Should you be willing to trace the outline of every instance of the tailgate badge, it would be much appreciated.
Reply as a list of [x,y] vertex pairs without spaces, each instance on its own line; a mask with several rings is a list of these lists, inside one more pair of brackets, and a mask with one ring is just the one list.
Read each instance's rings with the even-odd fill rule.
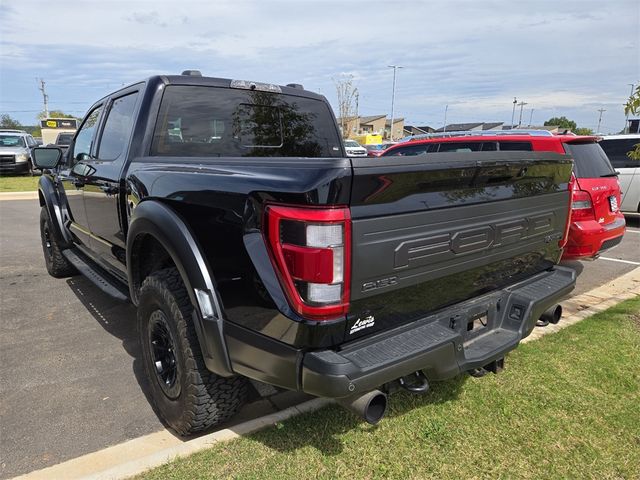
[[375,323],[375,319],[373,315],[369,315],[363,318],[358,318],[351,328],[349,332],[350,335],[355,333],[366,328],[372,327]]

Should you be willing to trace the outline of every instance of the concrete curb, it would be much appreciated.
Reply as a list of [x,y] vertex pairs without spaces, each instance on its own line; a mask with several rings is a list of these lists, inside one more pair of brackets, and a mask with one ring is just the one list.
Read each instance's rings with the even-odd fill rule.
[[0,201],[7,200],[29,200],[38,199],[38,191],[16,192],[0,192]]
[[257,431],[303,413],[315,411],[332,402],[330,400],[317,398],[241,424],[186,441],[179,439],[166,430],[135,439],[43,469],[15,477],[14,480],[45,480],[56,479],[75,480],[79,479],[90,480],[106,480],[127,478],[181,457],[187,456],[210,447],[214,444],[223,441],[228,441]]
[[[241,424],[190,440],[184,441],[165,430],[141,437],[43,469],[17,477],[13,480],[41,480],[54,478],[94,480],[106,480],[127,478],[164,464],[174,459],[187,456],[210,447],[217,442],[228,441],[251,433],[306,412],[312,412],[332,403],[331,400],[317,398]],[[522,343],[528,342],[556,332],[623,301],[640,295],[640,267],[588,292],[569,299],[562,303],[565,313],[559,324],[536,329]]]

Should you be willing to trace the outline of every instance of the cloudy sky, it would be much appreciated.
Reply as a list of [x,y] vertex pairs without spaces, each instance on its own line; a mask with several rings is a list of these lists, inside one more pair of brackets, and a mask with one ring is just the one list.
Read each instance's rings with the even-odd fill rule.
[[43,102],[35,78],[45,78],[51,108],[81,116],[92,102],[118,87],[156,73],[177,73],[188,68],[200,69],[205,75],[285,84],[295,82],[325,95],[336,109],[334,78],[344,74],[353,75],[360,94],[360,115],[391,114],[392,63],[406,67],[398,72],[395,111],[410,124],[441,126],[448,106],[447,122],[511,121],[513,97],[525,101],[523,123],[528,123],[533,108],[533,124],[540,124],[550,117],[564,115],[589,128],[596,128],[599,108],[605,108],[601,131],[614,132],[624,128],[623,106],[632,84],[640,82],[640,0],[534,1],[357,1],[186,0],[70,1],[0,0],[0,113],[8,113],[24,124],[33,124]]

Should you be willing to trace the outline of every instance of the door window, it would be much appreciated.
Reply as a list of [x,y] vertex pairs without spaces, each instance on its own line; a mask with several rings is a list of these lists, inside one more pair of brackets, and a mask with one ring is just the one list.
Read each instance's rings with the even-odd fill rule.
[[106,160],[110,161],[118,159],[126,149],[133,127],[133,120],[137,96],[136,92],[114,100],[107,117],[100,141],[98,152],[98,158],[101,160]]
[[99,106],[90,113],[81,127],[77,135],[73,149],[73,153],[72,157],[74,161],[80,161],[84,156],[90,157],[92,148],[93,141],[100,116],[102,110],[102,106]]

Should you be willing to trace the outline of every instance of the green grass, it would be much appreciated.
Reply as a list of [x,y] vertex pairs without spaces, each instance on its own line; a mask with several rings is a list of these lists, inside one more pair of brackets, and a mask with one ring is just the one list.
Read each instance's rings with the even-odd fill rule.
[[9,192],[32,191],[37,191],[38,187],[39,176],[0,176],[0,192]]
[[348,479],[375,478],[522,478],[526,479],[571,478],[640,478],[640,300],[640,296],[557,333],[521,346],[508,356],[504,373],[477,379],[466,376],[434,385],[428,396],[418,396],[402,393],[391,396],[389,415],[376,427],[366,425],[336,406],[300,416],[247,437],[216,445],[210,449],[173,462],[141,475],[140,479],[289,478],[344,478]]

